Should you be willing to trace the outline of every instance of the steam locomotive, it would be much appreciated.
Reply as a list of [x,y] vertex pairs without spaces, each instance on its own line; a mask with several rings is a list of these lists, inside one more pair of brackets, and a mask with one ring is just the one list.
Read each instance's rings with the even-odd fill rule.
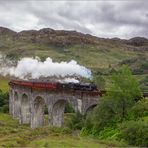
[[74,90],[89,91],[98,91],[97,86],[94,84],[86,83],[80,84],[82,83],[62,83],[58,82],[54,83],[50,82],[43,82],[29,81],[25,81],[13,80],[9,82],[9,85],[18,85],[26,87],[37,88],[42,88],[40,89],[44,88],[52,90]]
[[97,91],[98,90],[96,85],[94,84],[86,83],[80,84],[82,83],[57,83],[57,88],[60,89],[69,89],[74,90],[89,91]]

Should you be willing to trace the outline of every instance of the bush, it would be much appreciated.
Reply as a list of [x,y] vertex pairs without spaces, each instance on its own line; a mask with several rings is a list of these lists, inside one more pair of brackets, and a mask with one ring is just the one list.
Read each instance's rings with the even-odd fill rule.
[[147,63],[142,63],[140,68],[144,70],[147,70],[148,68],[148,63],[146,62]]
[[65,123],[67,127],[73,130],[77,129],[81,129],[82,128],[84,123],[83,118],[83,117],[78,111],[77,113],[73,113],[70,118],[65,122],[67,123]]
[[19,56],[18,53],[14,52],[9,52],[11,53],[6,54],[6,60],[7,58],[11,60],[15,60],[18,59]]
[[113,107],[113,103],[112,100],[109,101],[105,99],[101,99],[99,104],[95,107],[93,111],[89,113],[86,117],[85,126],[88,129],[93,129],[93,134],[95,130],[98,133],[106,127],[109,126],[114,125],[117,119],[116,118],[116,113]]
[[133,69],[132,72],[134,75],[144,74],[144,70],[140,68],[138,69]]
[[95,131],[97,130],[93,128],[87,129],[89,128],[84,127],[81,129],[80,134],[82,136],[91,136],[96,137],[101,140],[119,140],[119,136],[120,132],[118,128],[115,126],[108,126],[110,127],[105,127],[105,128],[99,131]]
[[111,139],[115,139],[114,140],[118,139],[119,131],[116,127],[108,127],[104,128],[101,132],[100,130],[99,137],[101,139],[109,139],[107,140]]
[[129,118],[129,119],[138,120],[139,118],[148,116],[148,100],[147,99],[143,99],[139,101],[131,108],[131,109],[128,114]]
[[92,129],[89,129],[85,127],[83,127],[80,132],[80,135],[83,136],[92,135]]
[[71,134],[72,132],[72,130],[71,129],[67,127],[63,127],[62,129],[62,133],[65,134]]
[[74,113],[74,110],[71,104],[67,102],[65,106],[64,114],[65,113]]
[[7,113],[9,109],[8,104],[8,93],[3,93],[0,89],[0,112],[2,112]]
[[124,138],[123,139],[128,142],[128,144],[132,145],[141,146],[147,147],[148,145],[148,122],[146,121],[130,121],[126,122],[122,124],[121,123],[120,132],[120,138]]
[[44,109],[44,114],[48,115],[48,108],[46,106]]

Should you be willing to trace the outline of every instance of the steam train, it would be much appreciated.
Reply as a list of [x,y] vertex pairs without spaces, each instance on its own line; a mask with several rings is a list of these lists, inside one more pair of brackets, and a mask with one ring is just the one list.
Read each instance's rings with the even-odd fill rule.
[[60,89],[69,89],[74,90],[89,91],[97,91],[98,90],[96,85],[95,84],[85,83],[80,84],[82,83],[57,83],[57,88]]
[[50,82],[43,82],[29,81],[25,81],[13,80],[9,82],[9,85],[17,85],[26,87],[35,88],[40,88],[40,89],[44,88],[52,90],[74,90],[89,91],[98,91],[97,86],[94,84],[86,83],[80,84],[82,83],[62,83],[58,82],[54,83]]

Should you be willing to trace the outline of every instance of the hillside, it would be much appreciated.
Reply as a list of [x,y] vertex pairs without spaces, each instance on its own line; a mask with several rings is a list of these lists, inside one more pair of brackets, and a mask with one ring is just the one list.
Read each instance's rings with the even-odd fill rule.
[[10,115],[2,113],[0,113],[0,147],[46,147],[50,147],[54,148],[61,147],[65,148],[65,147],[69,148],[70,147],[91,147],[95,148],[102,147],[126,146],[126,144],[124,143],[112,141],[105,141],[91,138],[81,137],[76,134],[78,133],[72,133],[66,128],[58,128],[45,126],[41,128],[34,129],[30,129],[27,125],[20,125],[17,120],[12,119]]
[[[84,116],[73,112],[72,106],[66,104],[64,114],[64,124],[62,128],[50,127],[48,125],[48,113],[48,109],[44,107],[44,126],[36,129],[30,129],[29,124],[20,124],[18,120],[8,115],[8,84],[10,77],[8,76],[0,76],[0,95],[1,99],[0,114],[0,147],[81,147],[106,147],[141,146],[147,146],[147,110],[147,99],[142,99],[137,102],[136,98],[140,99],[140,91],[137,84],[133,78],[136,77],[143,92],[148,92],[148,39],[141,37],[136,37],[128,40],[116,38],[110,39],[101,38],[86,34],[74,31],[54,30],[49,28],[45,28],[40,30],[32,30],[17,32],[4,27],[0,27],[0,63],[8,63],[7,59],[17,62],[16,61],[23,57],[32,57],[39,56],[43,62],[46,57],[51,57],[55,61],[66,61],[75,60],[80,64],[85,66],[91,69],[94,77],[93,82],[97,84],[98,88],[109,90],[110,94],[107,99],[103,97],[99,100],[100,102],[94,110]],[[124,64],[128,64],[134,76],[132,76],[128,67],[122,72],[116,71]],[[112,80],[111,76],[113,72],[117,72],[114,79],[119,80],[110,86]],[[5,55],[6,59],[4,59],[1,55]],[[54,109],[53,111],[51,115],[54,115]],[[88,81],[85,78],[84,81]],[[27,62],[27,67],[29,66]]]
[[13,31],[7,28],[0,27],[0,53],[6,55],[10,59],[18,59],[25,56],[39,56],[43,61],[47,57],[51,57],[55,61],[68,61],[72,59],[78,61],[78,63],[83,65],[90,69],[96,74],[100,74],[105,76],[110,75],[112,71],[119,68],[123,64],[128,64],[132,70],[133,74],[135,74],[141,84],[141,87],[146,90],[147,88],[148,59],[148,39],[141,37],[136,37],[128,40],[124,40],[117,38],[108,39],[96,37],[88,34],[84,34],[79,32],[74,31],[54,30],[49,28],[45,28],[40,30],[29,30],[18,32]]

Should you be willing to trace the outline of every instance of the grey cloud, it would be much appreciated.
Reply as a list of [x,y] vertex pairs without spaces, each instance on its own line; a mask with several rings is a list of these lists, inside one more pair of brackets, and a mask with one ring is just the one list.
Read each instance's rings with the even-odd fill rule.
[[62,29],[75,30],[80,31],[84,33],[89,33],[97,36],[104,37],[115,37],[128,38],[136,36],[143,36],[148,38],[148,28],[147,30],[148,22],[148,2],[143,0],[135,1],[108,1],[110,0],[104,1],[55,1],[57,2],[51,1],[39,1],[41,0],[35,1],[12,1],[0,1],[0,25],[14,29],[18,31],[25,29],[39,29],[43,27],[47,27],[55,29]]

